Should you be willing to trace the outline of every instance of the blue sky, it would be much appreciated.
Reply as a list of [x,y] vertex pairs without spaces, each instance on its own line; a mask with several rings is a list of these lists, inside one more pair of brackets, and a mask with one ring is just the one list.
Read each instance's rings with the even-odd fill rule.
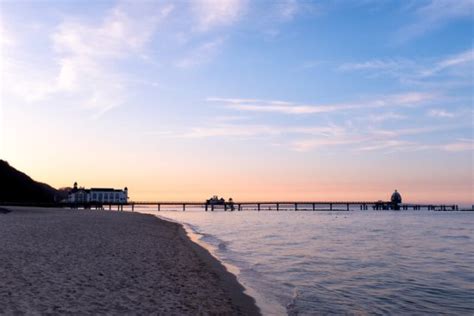
[[[35,175],[57,186],[68,185],[72,176],[67,167],[75,164],[86,182],[103,180],[105,184],[133,183],[138,196],[172,198],[190,190],[195,197],[222,190],[228,193],[239,192],[243,197],[264,196],[273,197],[284,193],[301,198],[317,198],[360,187],[360,178],[369,182],[359,196],[371,198],[396,186],[414,193],[412,199],[427,200],[434,195],[449,191],[442,199],[473,201],[473,1],[261,1],[221,0],[217,1],[145,2],[55,2],[43,1],[1,2],[0,32],[2,53],[0,155]],[[185,175],[205,176],[214,173],[230,172],[231,176],[240,179],[233,184],[214,179],[200,190],[195,189],[199,182]],[[245,190],[246,181],[255,175],[264,180]],[[134,174],[162,179],[159,184],[150,184]],[[108,163],[108,158],[120,156],[121,163]],[[128,171],[121,178],[115,175],[126,167]],[[274,188],[274,182],[285,182],[286,186]],[[53,163],[59,171],[52,173],[48,167]],[[319,181],[301,180],[306,174]],[[433,178],[446,184],[433,185]],[[348,179],[340,180],[339,173],[344,173]]]

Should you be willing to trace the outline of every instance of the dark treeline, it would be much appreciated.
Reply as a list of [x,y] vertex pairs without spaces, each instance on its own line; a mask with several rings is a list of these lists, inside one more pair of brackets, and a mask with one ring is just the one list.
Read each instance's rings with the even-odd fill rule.
[[64,191],[60,191],[46,184],[35,181],[32,178],[10,166],[6,161],[0,159],[0,202],[5,203],[11,202],[18,203],[52,203],[61,200],[64,196]]

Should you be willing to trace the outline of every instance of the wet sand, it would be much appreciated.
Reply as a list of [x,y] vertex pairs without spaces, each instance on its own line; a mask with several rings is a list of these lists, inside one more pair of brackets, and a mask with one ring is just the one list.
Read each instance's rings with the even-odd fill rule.
[[205,249],[190,241],[182,227],[178,224],[161,220],[151,215],[125,212],[28,208],[8,208],[12,212],[0,212],[0,314],[155,314],[178,315],[213,314],[230,315],[258,315],[259,311],[252,298],[243,293],[243,288],[231,273]]

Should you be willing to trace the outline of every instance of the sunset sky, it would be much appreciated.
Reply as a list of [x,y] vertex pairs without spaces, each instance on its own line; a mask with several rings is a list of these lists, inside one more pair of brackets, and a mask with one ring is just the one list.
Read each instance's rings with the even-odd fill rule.
[[56,187],[71,186],[74,181],[86,187],[128,187],[132,200],[203,200],[214,194],[241,200],[368,200],[388,199],[393,189],[398,189],[406,202],[433,202],[473,204],[474,175],[473,82],[474,70],[473,29],[473,4],[472,0],[404,1],[278,1],[210,0],[203,1],[110,2],[104,1],[0,1],[1,92],[0,105],[0,157],[36,179]]

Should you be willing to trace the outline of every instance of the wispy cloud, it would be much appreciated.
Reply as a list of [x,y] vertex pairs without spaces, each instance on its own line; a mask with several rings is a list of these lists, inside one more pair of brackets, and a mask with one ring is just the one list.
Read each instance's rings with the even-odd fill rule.
[[[443,145],[428,145],[418,141],[412,136],[459,129],[460,126],[448,126],[433,126],[406,128],[394,130],[367,128],[352,128],[346,127],[333,134],[314,137],[307,137],[290,142],[290,148],[299,151],[308,151],[329,146],[343,146],[350,150],[359,151],[386,151],[390,152],[397,151],[408,151],[434,149],[441,150],[447,150]],[[408,136],[413,139],[402,139]]]
[[382,122],[389,121],[406,119],[408,117],[405,115],[400,114],[393,112],[385,112],[387,113],[373,114],[369,115],[368,120],[372,122]]
[[444,150],[453,152],[468,151],[474,151],[474,140],[470,139],[459,139],[457,141],[441,145],[440,148]]
[[[470,49],[465,51],[464,51],[455,55],[450,56],[439,61],[434,65],[428,69],[424,69],[420,74],[421,77],[427,77],[432,76],[444,70],[453,68],[458,67],[462,67],[466,66],[466,64],[474,62],[474,49]],[[469,67],[466,67],[465,72],[469,72]],[[472,75],[472,69],[471,72]]]
[[401,136],[414,135],[424,134],[431,133],[446,131],[455,130],[466,126],[460,125],[435,125],[437,126],[430,125],[432,126],[412,127],[403,128],[395,129],[381,129],[373,128],[369,129],[369,133],[375,137],[390,138],[396,138]]
[[296,140],[289,143],[289,148],[296,151],[305,152],[317,149],[328,147],[332,147],[344,145],[344,146],[356,144],[366,141],[364,137],[360,136],[338,135],[337,136],[331,137],[307,138]]
[[471,19],[474,8],[474,3],[470,0],[458,0],[454,1],[448,0],[433,0],[426,2],[417,2],[422,4],[414,8],[412,7],[406,9],[413,10],[414,21],[398,31],[398,42],[403,42],[414,39],[436,29],[440,28],[451,21],[464,18],[467,19]]
[[434,94],[418,92],[411,92],[407,93],[390,95],[372,99],[362,102],[355,102],[336,104],[324,104],[318,105],[310,104],[310,105],[277,100],[242,99],[230,98],[221,98],[213,97],[207,98],[207,101],[220,103],[229,108],[241,111],[256,112],[290,114],[301,115],[310,114],[327,113],[348,110],[389,107],[406,106],[421,104],[435,98]]
[[309,135],[317,136],[331,137],[344,134],[346,128],[334,125],[318,126],[283,126],[260,124],[253,124],[243,123],[239,124],[233,123],[220,123],[219,119],[215,124],[209,123],[213,126],[196,127],[192,127],[189,131],[179,132],[166,131],[164,134],[163,131],[159,131],[157,135],[162,135],[179,138],[211,138],[216,137],[233,138],[231,137],[240,138],[264,137],[271,136]]
[[208,127],[194,127],[189,132],[185,132],[185,133],[174,135],[180,138],[200,138],[219,137],[223,137],[227,138],[232,137],[243,138],[256,137],[260,137],[272,135],[277,135],[281,133],[278,129],[267,126],[257,125],[237,125],[227,124],[223,125]]
[[17,57],[6,71],[7,82],[12,82],[7,87],[11,92],[31,102],[53,97],[66,96],[75,100],[84,107],[93,111],[93,118],[97,118],[109,110],[122,104],[126,101],[127,95],[126,83],[129,78],[128,74],[120,72],[120,62],[129,58],[140,59],[157,26],[173,9],[172,5],[156,6],[135,6],[131,4],[122,3],[107,12],[103,19],[99,23],[93,24],[84,22],[74,17],[65,17],[61,23],[54,28],[50,37],[53,51],[54,65],[47,67],[35,77],[23,78],[17,75],[30,72],[28,68],[38,71],[42,66],[36,64],[35,57],[22,54],[21,63]]
[[161,137],[181,139],[196,139],[219,138],[230,140],[243,140],[256,139],[265,140],[266,144],[275,143],[292,151],[305,152],[329,148],[347,151],[382,151],[387,153],[405,151],[410,152],[424,150],[457,151],[466,150],[472,145],[465,139],[436,144],[428,144],[420,136],[459,130],[467,127],[460,125],[432,125],[390,129],[376,128],[364,124],[357,126],[348,123],[343,125],[327,124],[293,126],[265,124],[251,124],[244,122],[225,123],[218,120],[209,122],[204,126],[195,126],[183,131],[159,131],[155,133],[147,133]]
[[192,5],[192,11],[193,11],[197,21],[195,28],[198,31],[208,31],[213,28],[231,25],[238,20],[245,11],[247,1],[243,0],[195,0]]
[[125,75],[111,69],[108,65],[112,62],[131,56],[140,56],[145,46],[150,40],[159,22],[173,10],[172,6],[168,5],[152,11],[138,10],[127,5],[115,7],[104,19],[103,23],[98,26],[91,26],[76,22],[65,21],[52,36],[54,47],[60,57],[59,63],[60,69],[56,84],[59,90],[79,93],[88,96],[84,102],[85,107],[97,109],[94,117],[98,117],[107,111],[123,103],[126,96],[126,90],[124,86]]
[[446,76],[453,78],[458,78],[462,80],[467,84],[466,80],[472,73],[472,65],[474,58],[474,50],[471,48],[453,55],[440,58],[436,60],[412,60],[405,58],[371,59],[372,60],[348,63],[344,63],[337,67],[337,71],[352,72],[360,72],[372,78],[387,77],[397,79],[403,83],[414,84],[412,83],[425,84],[427,79],[436,80],[437,75],[443,74],[443,85],[447,85],[447,80]]
[[191,50],[188,55],[182,58],[176,62],[176,66],[180,68],[192,68],[210,62],[217,54],[224,42],[224,38],[217,38],[217,39],[200,44],[197,48]]
[[345,63],[339,66],[338,69],[344,71],[352,71],[373,70],[394,72],[408,67],[412,67],[414,63],[406,59],[402,59],[396,58],[398,59],[375,59],[367,61],[352,63]]
[[300,8],[299,4],[297,0],[287,0],[283,1],[279,1],[276,3],[276,7],[278,15],[283,21],[291,20],[295,17],[300,9]]
[[432,109],[428,111],[428,115],[431,117],[444,118],[452,118],[456,116],[455,113],[450,112],[442,109]]
[[385,149],[394,150],[409,149],[416,145],[416,143],[410,141],[406,141],[394,139],[390,139],[388,140],[380,140],[374,141],[369,144],[367,144],[358,148],[357,150],[364,151],[387,150]]

